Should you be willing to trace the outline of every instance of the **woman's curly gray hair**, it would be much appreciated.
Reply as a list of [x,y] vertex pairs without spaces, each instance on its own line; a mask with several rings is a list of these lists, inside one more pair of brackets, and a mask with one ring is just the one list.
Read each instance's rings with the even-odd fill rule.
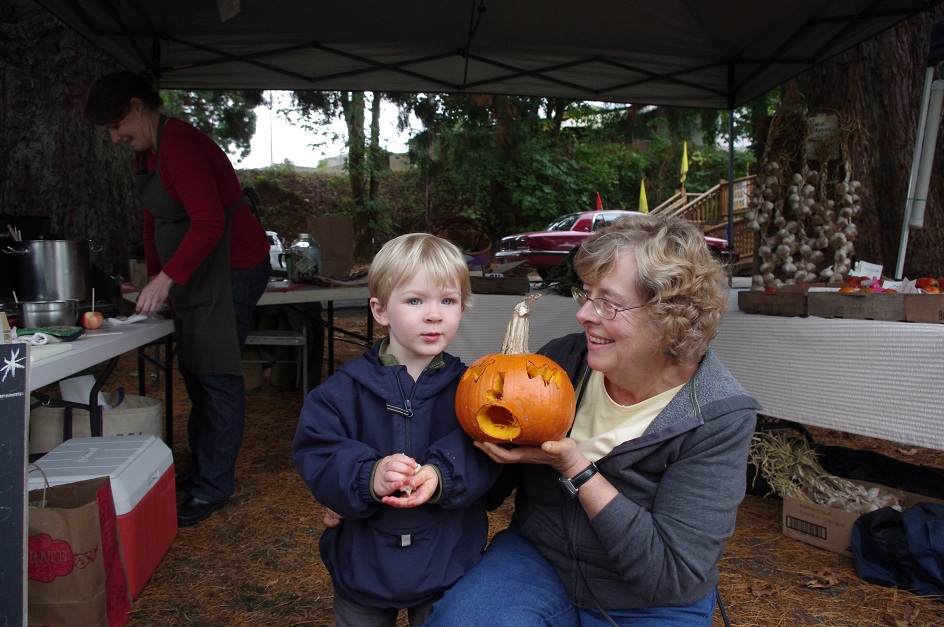
[[703,357],[716,333],[728,305],[727,275],[722,264],[710,254],[702,233],[688,220],[643,214],[620,217],[606,228],[590,236],[581,246],[575,258],[574,267],[581,280],[588,284],[596,283],[614,268],[621,254],[634,253],[638,269],[635,284],[637,294],[649,317],[663,334],[665,352],[684,364],[697,363]]

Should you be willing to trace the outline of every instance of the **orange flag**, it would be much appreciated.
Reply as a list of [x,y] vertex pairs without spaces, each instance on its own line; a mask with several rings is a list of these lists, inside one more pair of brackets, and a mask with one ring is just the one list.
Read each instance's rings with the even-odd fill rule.
[[599,192],[597,192],[596,195],[596,205],[595,209],[598,211],[602,210],[603,207],[602,202],[601,196]]

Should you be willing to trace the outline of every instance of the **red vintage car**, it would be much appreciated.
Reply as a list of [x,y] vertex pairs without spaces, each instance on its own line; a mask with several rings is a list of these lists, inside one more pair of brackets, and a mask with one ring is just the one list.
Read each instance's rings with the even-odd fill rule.
[[[542,278],[546,278],[550,270],[560,263],[584,241],[592,232],[610,224],[616,218],[626,215],[644,215],[639,212],[619,210],[601,210],[567,214],[554,221],[543,230],[506,236],[501,241],[500,250],[494,254],[496,263],[525,262],[536,270]],[[713,255],[727,262],[735,262],[739,257],[726,240],[705,236],[706,242]]]

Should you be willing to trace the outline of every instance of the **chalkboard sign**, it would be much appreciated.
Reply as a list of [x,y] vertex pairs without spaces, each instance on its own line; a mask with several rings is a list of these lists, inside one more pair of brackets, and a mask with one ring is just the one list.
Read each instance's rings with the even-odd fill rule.
[[0,557],[0,589],[0,625],[26,625],[26,496],[27,442],[26,429],[29,406],[28,377],[28,344],[0,344]]

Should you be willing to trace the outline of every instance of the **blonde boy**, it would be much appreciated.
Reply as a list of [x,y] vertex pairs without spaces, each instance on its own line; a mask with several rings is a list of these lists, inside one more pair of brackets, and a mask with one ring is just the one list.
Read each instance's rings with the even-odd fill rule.
[[478,561],[487,539],[487,520],[482,497],[497,476],[499,468],[477,449],[459,426],[454,411],[455,389],[466,368],[459,359],[444,352],[457,330],[464,309],[472,299],[466,259],[454,245],[430,234],[416,233],[398,237],[384,245],[371,264],[368,276],[371,315],[387,329],[387,336],[358,358],[350,361],[309,394],[302,410],[293,447],[294,463],[316,499],[339,516],[340,523],[325,530],[318,545],[335,587],[334,612],[338,627],[395,626],[398,610],[406,608],[411,625],[422,625],[440,595]]

